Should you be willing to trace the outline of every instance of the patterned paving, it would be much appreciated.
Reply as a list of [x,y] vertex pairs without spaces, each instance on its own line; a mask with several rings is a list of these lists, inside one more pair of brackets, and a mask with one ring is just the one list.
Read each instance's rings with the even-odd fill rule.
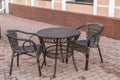
[[[0,80],[120,80],[120,41],[118,40],[116,40],[102,36],[100,41],[100,45],[101,49],[103,55],[104,63],[100,63],[99,55],[97,49],[91,49],[90,53],[90,57],[89,70],[87,71],[84,70],[84,63],[85,59],[83,54],[79,52],[75,52],[75,60],[77,64],[78,70],[79,71],[75,71],[71,57],[68,64],[60,62],[62,61],[58,59],[57,72],[56,78],[53,78],[53,77],[54,60],[47,57],[47,66],[44,66],[42,70],[42,76],[40,77],[38,76],[38,72],[37,68],[36,59],[25,55],[20,56],[20,65],[18,68],[16,64],[16,59],[14,59],[13,72],[13,73],[10,77],[9,75],[9,71],[11,56],[11,50],[8,41],[5,36],[4,34],[7,29],[19,29],[25,31],[31,32],[35,32],[41,29],[49,27],[57,27],[57,26],[45,23],[24,19],[17,17],[9,15],[0,15],[0,23],[2,30],[2,38],[0,41]],[[83,33],[84,34],[79,37],[81,38],[85,37],[85,34]],[[40,59],[42,63],[42,54],[40,58]]]

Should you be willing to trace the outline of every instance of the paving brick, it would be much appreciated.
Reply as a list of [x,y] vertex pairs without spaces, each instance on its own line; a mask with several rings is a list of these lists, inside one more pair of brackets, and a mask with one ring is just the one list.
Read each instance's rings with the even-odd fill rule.
[[[20,65],[18,68],[16,64],[16,59],[14,59],[13,70],[13,72],[11,76],[9,76],[9,71],[11,59],[11,55],[12,53],[10,47],[10,46],[6,37],[4,34],[7,29],[17,29],[25,31],[36,32],[41,29],[52,27],[59,27],[57,26],[45,23],[39,22],[34,21],[21,18],[9,15],[0,15],[0,23],[2,31],[2,38],[0,41],[0,80],[120,80],[120,41],[105,37],[102,36],[100,41],[100,45],[104,61],[104,63],[100,63],[99,55],[97,49],[91,49],[90,56],[89,66],[89,70],[87,71],[84,70],[85,63],[85,59],[84,55],[80,52],[75,51],[75,60],[77,64],[78,70],[79,71],[75,71],[71,57],[68,64],[64,63],[63,64],[61,60],[58,60],[57,70],[56,74],[56,78],[53,78],[54,60],[54,59],[47,58],[47,66],[44,66],[42,69],[42,75],[43,76],[39,77],[38,72],[36,61],[36,59],[31,57],[25,56],[24,55],[20,56]],[[80,37],[84,38],[85,37],[85,33],[83,31],[82,34]],[[41,54],[40,61],[42,62],[43,59]]]

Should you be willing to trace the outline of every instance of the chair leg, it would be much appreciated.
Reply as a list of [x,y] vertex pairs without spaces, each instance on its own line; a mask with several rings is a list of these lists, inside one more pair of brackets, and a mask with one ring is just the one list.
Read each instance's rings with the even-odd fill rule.
[[44,64],[46,67],[46,56],[43,52],[43,61],[41,67],[42,69]]
[[66,63],[68,63],[68,58],[66,58]]
[[45,46],[42,48],[43,52],[43,61],[41,67],[42,69],[44,64],[46,67],[46,51]]
[[75,61],[74,56],[74,52],[72,52],[72,57],[74,66],[76,70],[77,71],[78,71]]
[[12,73],[12,68],[13,64],[14,56],[15,53],[12,54],[11,62],[10,71],[9,75],[13,74]]
[[90,49],[88,47],[86,50],[86,61],[85,66],[85,70],[88,70],[88,66],[89,60],[89,53]]
[[19,53],[17,53],[17,66],[19,66]]
[[57,60],[57,55],[55,55],[55,60],[54,71],[53,78],[57,77],[56,76],[56,72]]
[[63,64],[64,63],[64,59],[62,59]]
[[103,60],[100,48],[98,45],[98,49],[101,61],[103,64]]
[[41,70],[39,58],[38,54],[36,53],[37,64],[38,66],[39,76],[41,76],[42,75]]

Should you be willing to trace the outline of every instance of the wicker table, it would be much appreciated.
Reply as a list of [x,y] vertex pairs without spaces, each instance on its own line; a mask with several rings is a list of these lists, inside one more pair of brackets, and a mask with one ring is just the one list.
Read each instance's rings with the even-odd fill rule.
[[37,32],[38,36],[41,37],[44,44],[45,53],[44,54],[44,58],[43,65],[44,63],[46,64],[45,58],[47,57],[45,56],[55,59],[55,63],[54,72],[53,78],[54,76],[55,78],[56,70],[57,59],[62,59],[63,63],[65,58],[67,63],[68,61],[68,57],[73,56],[73,62],[75,66],[75,67],[77,71],[77,68],[74,62],[76,61],[74,61],[73,50],[70,46],[72,46],[73,42],[78,39],[78,38],[80,34],[80,32],[72,28],[64,28],[60,27],[58,28],[49,28],[41,30]]

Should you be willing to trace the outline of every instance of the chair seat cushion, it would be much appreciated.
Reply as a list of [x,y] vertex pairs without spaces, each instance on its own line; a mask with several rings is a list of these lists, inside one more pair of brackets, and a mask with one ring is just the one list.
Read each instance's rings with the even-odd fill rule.
[[77,40],[76,42],[75,40],[75,45],[86,46],[87,46],[87,41],[85,40]]
[[[77,45],[87,47],[87,40],[77,40],[75,43],[75,45]],[[91,40],[91,41],[88,47],[97,47],[97,44],[93,43],[95,42]]]
[[[29,46],[25,46],[24,48],[21,46],[17,46],[16,48],[16,52],[25,53],[33,52],[36,51],[33,46],[33,45]],[[39,50],[40,50],[41,45],[39,44],[36,45],[38,51]]]
[[86,45],[86,40],[77,40],[76,42],[75,40],[74,49],[74,50],[84,53],[86,52],[86,47],[87,43]]

